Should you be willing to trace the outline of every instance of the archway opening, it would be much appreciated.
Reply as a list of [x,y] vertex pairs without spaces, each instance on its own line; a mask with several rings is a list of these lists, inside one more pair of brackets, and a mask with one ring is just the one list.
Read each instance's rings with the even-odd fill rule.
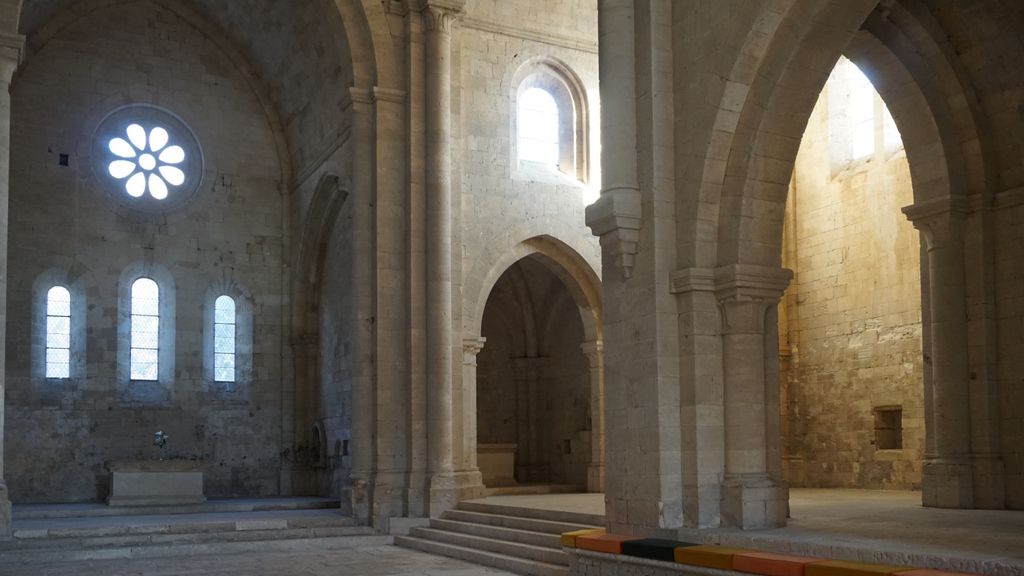
[[558,265],[540,255],[532,255],[518,261],[503,273],[489,295],[483,315],[481,334],[487,341],[478,357],[477,378],[477,414],[478,462],[486,487],[493,488],[533,485],[557,486],[564,490],[585,491],[588,483],[588,470],[592,464],[595,435],[591,406],[594,373],[586,349],[586,334],[581,315],[581,308],[564,282],[551,268]]
[[840,58],[811,115],[795,164],[787,203],[783,247],[783,265],[796,273],[779,309],[783,474],[790,487],[920,490],[925,447],[925,417],[920,248],[919,234],[900,211],[915,201],[911,173],[899,133],[884,102],[867,77],[850,60]]

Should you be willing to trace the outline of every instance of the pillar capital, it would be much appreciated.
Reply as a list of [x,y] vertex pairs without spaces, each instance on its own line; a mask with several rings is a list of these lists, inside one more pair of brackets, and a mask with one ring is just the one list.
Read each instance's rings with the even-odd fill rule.
[[716,294],[722,312],[723,322],[723,333],[728,334],[762,334],[765,329],[765,314],[769,307],[776,305],[793,278],[793,272],[787,269],[738,264],[720,268],[715,271]]
[[920,202],[903,208],[903,213],[923,235],[926,243],[926,248],[930,251],[947,246],[951,240],[956,240],[959,235],[956,231],[963,222],[970,211],[970,203],[967,197],[960,196],[949,196]]
[[424,25],[427,31],[438,32],[450,35],[453,23],[465,14],[465,0],[419,0],[419,10],[424,19]]
[[463,339],[463,353],[464,355],[463,364],[467,366],[477,366],[477,356],[484,348],[487,339],[483,337],[467,337]]
[[592,341],[581,344],[581,348],[584,354],[589,358],[592,365],[594,365],[602,355],[604,347],[603,341],[599,340]]
[[23,55],[25,43],[25,36],[17,34],[0,33],[0,81],[9,84],[20,63]]

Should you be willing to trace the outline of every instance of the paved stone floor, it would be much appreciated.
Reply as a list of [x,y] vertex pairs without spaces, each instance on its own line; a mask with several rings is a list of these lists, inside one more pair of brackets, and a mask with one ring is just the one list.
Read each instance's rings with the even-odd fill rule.
[[[1018,566],[1024,575],[1024,511],[956,510],[925,508],[921,505],[921,492],[826,489],[791,489],[791,518],[787,528],[751,532],[715,531],[713,540],[727,544],[788,550],[829,555],[829,551],[863,549],[897,558],[915,559],[915,555],[924,554],[936,557],[965,559],[973,562],[962,566],[984,566],[986,561],[1005,566]],[[493,504],[593,514],[605,514],[603,494],[558,494],[560,495],[496,496],[481,500]]]
[[22,569],[10,567],[0,568],[0,576],[300,576],[516,576],[506,572],[393,546],[372,546],[372,547],[325,551],[313,549],[300,552],[250,552],[220,555],[149,559],[140,559],[34,564],[29,568]]

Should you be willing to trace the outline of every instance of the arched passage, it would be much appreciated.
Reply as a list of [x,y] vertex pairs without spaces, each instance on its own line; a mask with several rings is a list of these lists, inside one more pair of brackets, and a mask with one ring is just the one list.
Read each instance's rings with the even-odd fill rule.
[[542,237],[523,242],[482,281],[486,291],[479,300],[473,325],[480,328],[479,337],[468,338],[463,378],[464,400],[463,426],[467,459],[479,454],[479,466],[487,486],[518,484],[559,484],[594,492],[603,490],[603,355],[600,322],[600,287],[596,275],[579,255],[554,238]]
[[[786,285],[786,274],[776,273],[782,248],[784,205],[799,139],[832,62],[823,44],[848,53],[863,68],[890,107],[905,142],[915,204],[903,210],[922,233],[922,282],[925,402],[927,452],[923,469],[923,500],[926,505],[944,507],[1002,507],[997,434],[992,433],[994,382],[984,382],[977,393],[967,387],[970,359],[967,341],[971,293],[986,294],[983,254],[972,255],[969,237],[973,228],[983,238],[985,216],[970,208],[989,195],[980,156],[971,152],[982,144],[975,129],[974,97],[962,84],[944,52],[906,3],[894,2],[875,7],[872,2],[844,11],[818,11],[816,29],[849,30],[863,18],[861,31],[834,35],[830,42],[813,32],[794,42],[777,38],[767,56],[774,73],[754,82],[742,111],[740,125],[755,127],[738,132],[725,174],[718,228],[717,266],[740,289],[722,297],[726,326],[723,338],[726,446],[726,486],[734,477],[737,490],[724,489],[722,504],[727,523],[746,524],[726,513],[730,499],[744,499],[750,470],[734,473],[729,469],[750,447],[728,431],[747,422],[751,414],[729,392],[744,388],[749,376],[728,359],[741,351],[742,337],[732,337],[732,319],[750,311],[745,301],[762,277],[780,289]],[[774,444],[778,434],[777,407],[773,325],[777,310],[772,297],[764,298],[765,343],[764,418],[768,446],[763,478],[779,478]],[[980,316],[972,324],[984,332],[986,320]],[[969,274],[970,262],[980,262],[977,275]],[[740,326],[738,335],[751,326]]]

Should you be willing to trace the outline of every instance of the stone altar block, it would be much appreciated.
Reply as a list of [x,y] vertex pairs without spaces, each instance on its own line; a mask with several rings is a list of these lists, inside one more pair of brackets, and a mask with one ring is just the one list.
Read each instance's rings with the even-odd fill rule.
[[206,502],[203,487],[203,477],[207,466],[204,462],[181,460],[151,460],[149,461],[116,461],[109,464],[111,475],[111,491],[107,502],[109,506],[165,506],[201,504]]
[[483,477],[483,484],[488,487],[513,486],[518,485],[514,478],[515,470],[515,457],[518,446],[514,443],[507,444],[479,444],[477,448],[477,459],[478,467]]

